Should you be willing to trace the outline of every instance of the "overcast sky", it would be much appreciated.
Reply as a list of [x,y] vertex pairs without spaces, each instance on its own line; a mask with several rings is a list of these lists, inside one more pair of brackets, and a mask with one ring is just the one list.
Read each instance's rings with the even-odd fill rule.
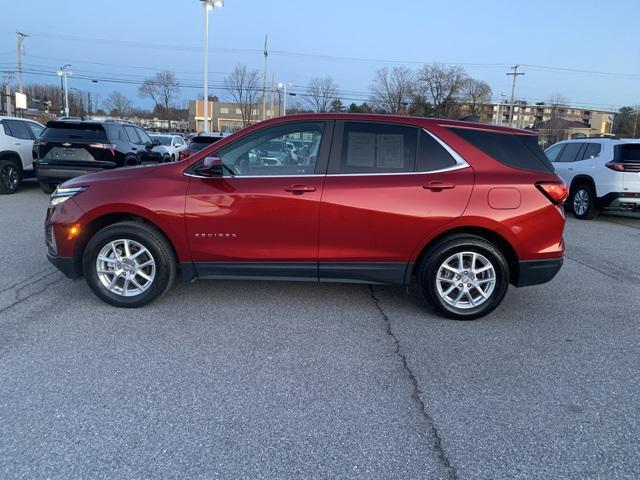
[[[269,79],[274,71],[277,81],[292,83],[292,91],[303,89],[309,78],[330,74],[336,81],[346,102],[366,100],[375,69],[404,62],[409,66],[437,62],[463,65],[472,76],[488,81],[496,96],[500,93],[510,94],[510,78],[505,75],[510,64],[521,63],[525,76],[518,78],[517,97],[530,101],[544,101],[559,93],[576,104],[606,107],[640,103],[640,63],[638,34],[639,0],[590,1],[544,0],[533,1],[495,0],[474,1],[388,0],[226,0],[225,7],[210,14],[210,82],[217,86],[237,62],[262,70],[264,33],[270,34]],[[3,0],[0,30],[0,70],[15,69],[15,29],[30,34],[25,43],[26,82],[59,83],[54,71],[63,63],[71,63],[74,76],[69,82],[72,87],[101,93],[104,98],[111,90],[120,90],[143,105],[150,106],[137,97],[137,82],[161,69],[172,69],[183,85],[182,101],[201,95],[203,26],[203,9],[199,0]],[[212,92],[225,98],[224,91]],[[555,68],[580,70],[585,72],[559,70]],[[96,84],[84,76],[100,80]]]

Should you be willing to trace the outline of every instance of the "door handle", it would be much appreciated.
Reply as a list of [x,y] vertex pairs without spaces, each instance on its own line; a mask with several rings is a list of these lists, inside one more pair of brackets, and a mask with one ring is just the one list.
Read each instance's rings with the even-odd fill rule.
[[440,191],[444,189],[453,189],[455,186],[455,184],[450,182],[434,181],[433,181],[423,185],[423,189],[427,189],[433,191]]
[[289,187],[285,188],[285,191],[290,192],[296,194],[302,194],[308,192],[312,192],[316,191],[316,187],[296,184],[297,185],[292,185]]
[[574,169],[570,167],[569,166],[567,170],[571,171],[575,170]]
[[14,142],[14,145],[19,146],[23,144],[20,142]]

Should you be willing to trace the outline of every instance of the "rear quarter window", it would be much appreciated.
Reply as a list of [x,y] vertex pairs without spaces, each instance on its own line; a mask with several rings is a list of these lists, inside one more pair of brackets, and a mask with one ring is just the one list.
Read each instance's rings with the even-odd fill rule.
[[537,136],[533,135],[517,134],[454,127],[450,129],[464,140],[501,163],[510,167],[541,172],[554,172],[553,166],[539,145]]
[[640,143],[630,143],[628,144],[622,144],[617,146],[617,160],[624,163],[640,163]]

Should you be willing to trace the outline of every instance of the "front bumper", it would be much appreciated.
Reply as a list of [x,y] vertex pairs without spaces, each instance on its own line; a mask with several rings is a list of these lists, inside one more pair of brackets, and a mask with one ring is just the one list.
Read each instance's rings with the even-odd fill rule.
[[519,287],[535,285],[546,283],[552,280],[560,270],[563,264],[563,257],[558,258],[539,260],[518,261],[518,274],[514,282],[515,287]]
[[82,274],[79,267],[75,263],[73,258],[63,257],[48,254],[47,257],[50,263],[51,263],[67,277],[71,279],[79,278]]

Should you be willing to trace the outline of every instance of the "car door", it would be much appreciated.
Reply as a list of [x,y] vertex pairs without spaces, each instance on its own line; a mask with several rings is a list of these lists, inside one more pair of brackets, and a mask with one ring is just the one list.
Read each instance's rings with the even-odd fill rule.
[[27,169],[32,168],[33,160],[33,151],[34,137],[26,122],[13,119],[2,120],[6,134],[11,137],[11,141],[9,147],[16,152],[17,152],[21,159],[23,169]]
[[571,185],[572,180],[577,173],[578,173],[576,169],[579,168],[576,164],[582,153],[586,147],[585,143],[579,142],[570,142],[565,144],[563,149],[559,154],[554,163],[554,168],[556,172],[563,180],[567,185]]
[[[317,280],[319,208],[331,138],[332,122],[318,121],[297,121],[262,129],[243,137],[211,154],[222,160],[225,174],[221,177],[207,177],[199,174],[198,168],[203,159],[186,172],[190,177],[186,201],[186,217],[188,238],[196,271],[200,278],[214,278],[255,277],[288,279]],[[307,155],[289,158],[282,165],[268,161],[265,148],[269,142],[288,138],[302,139],[312,145]]]
[[331,152],[331,157],[320,209],[319,256],[319,276],[321,281],[339,281],[344,280],[386,283],[403,283],[409,262],[433,232],[462,214],[469,199],[473,185],[473,171],[459,155],[432,133],[412,126],[349,121],[337,122]]

